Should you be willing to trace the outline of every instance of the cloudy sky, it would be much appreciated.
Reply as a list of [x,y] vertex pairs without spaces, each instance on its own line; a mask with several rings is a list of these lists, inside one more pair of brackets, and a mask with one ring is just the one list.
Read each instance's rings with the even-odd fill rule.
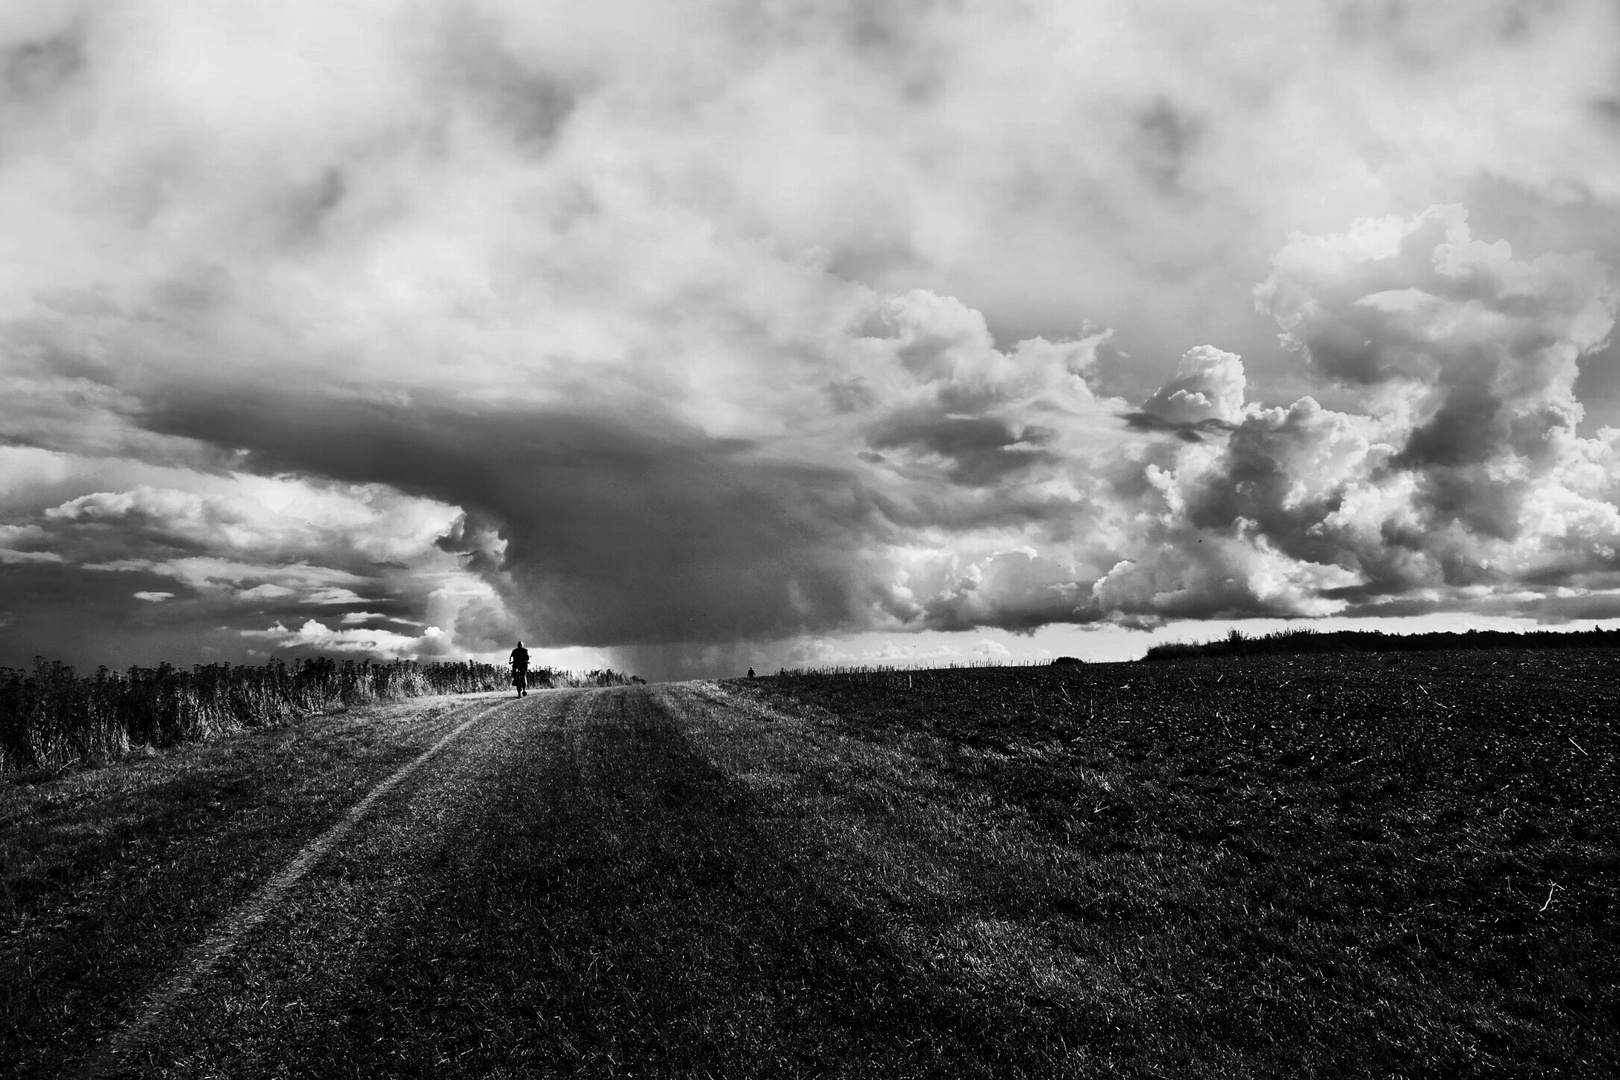
[[0,665],[25,666],[36,653],[84,666],[302,655],[496,657],[520,637],[545,661],[671,677],[810,663],[1138,655],[1149,641],[1314,620],[1327,627],[1615,625],[1620,611],[1620,360],[1612,340],[1620,284],[1620,6],[1608,0],[1024,0],[600,0],[587,4],[519,0],[6,0],[0,17]]

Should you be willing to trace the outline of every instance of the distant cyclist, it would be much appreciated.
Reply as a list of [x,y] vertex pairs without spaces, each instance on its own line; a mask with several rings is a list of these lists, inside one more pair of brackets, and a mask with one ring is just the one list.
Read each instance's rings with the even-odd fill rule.
[[510,654],[510,663],[512,671],[512,680],[519,697],[527,694],[527,672],[529,661],[529,655],[520,640]]

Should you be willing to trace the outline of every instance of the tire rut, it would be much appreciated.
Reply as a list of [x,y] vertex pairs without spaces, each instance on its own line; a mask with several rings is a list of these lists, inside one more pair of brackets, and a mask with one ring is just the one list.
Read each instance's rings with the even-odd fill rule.
[[848,860],[824,847],[797,804],[774,801],[715,763],[695,736],[714,719],[667,687],[622,687],[539,693],[499,711],[392,791],[299,882],[241,945],[132,1046],[117,1075],[157,1077],[876,1075],[998,1075],[973,1053],[974,1042],[1017,1038],[1019,1031],[985,1010],[975,989],[925,967],[891,931],[890,914],[842,872]]
[[449,709],[426,720],[436,728],[434,743],[366,792],[337,822],[307,844],[239,906],[216,924],[210,934],[184,957],[172,978],[154,990],[134,1017],[103,1042],[72,1075],[78,1080],[136,1074],[141,1058],[151,1065],[154,1055],[150,1047],[172,1043],[169,1013],[183,1002],[190,1008],[211,996],[210,984],[219,969],[229,966],[235,954],[285,918],[285,912],[304,883],[330,857],[343,855],[343,848],[375,818],[388,812],[390,803],[415,798],[413,790],[426,782],[421,776],[467,732],[515,704],[510,700]]

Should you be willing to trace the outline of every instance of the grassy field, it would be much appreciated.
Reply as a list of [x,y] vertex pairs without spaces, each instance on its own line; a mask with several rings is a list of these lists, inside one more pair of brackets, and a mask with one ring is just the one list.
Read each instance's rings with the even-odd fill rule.
[[[1068,1014],[1079,1032],[1110,1016],[1108,1042],[1167,1074],[1224,1063],[1233,1075],[1498,1076],[1603,1076],[1620,1074],[1620,933],[1620,784],[1617,780],[1620,652],[1518,652],[1206,659],[1028,669],[773,678],[747,684],[746,691],[786,709],[819,708],[842,733],[903,751],[959,802],[978,800],[1002,814],[1019,843],[977,866],[984,891],[1003,894],[1016,926],[1041,926],[1087,974],[1064,984],[1087,1005]],[[925,815],[946,818],[946,799]]]
[[[1132,664],[827,675],[547,692],[505,705],[385,802],[140,1047],[120,1076],[550,1076],[1603,1077],[1619,1073],[1620,841],[1614,715],[1620,714],[1620,655],[1575,652],[1208,658]],[[458,705],[429,702],[303,722],[3,790],[0,933],[0,1074],[53,1076],[129,1014],[170,965],[315,833],[455,722]]]

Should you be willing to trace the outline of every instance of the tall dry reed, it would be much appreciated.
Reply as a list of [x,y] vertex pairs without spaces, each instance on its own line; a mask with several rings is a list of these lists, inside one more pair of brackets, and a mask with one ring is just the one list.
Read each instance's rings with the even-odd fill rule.
[[102,668],[90,676],[78,676],[71,667],[37,658],[32,672],[0,668],[0,775],[30,770],[56,771],[75,764],[117,759],[137,746],[160,747],[207,737],[232,729],[278,723],[299,716],[350,706],[437,693],[466,693],[504,689],[509,684],[506,669],[484,663],[340,662],[325,658],[294,661],[273,660],[261,666],[199,665],[187,671],[166,663],[154,668],[135,667],[121,673]]

